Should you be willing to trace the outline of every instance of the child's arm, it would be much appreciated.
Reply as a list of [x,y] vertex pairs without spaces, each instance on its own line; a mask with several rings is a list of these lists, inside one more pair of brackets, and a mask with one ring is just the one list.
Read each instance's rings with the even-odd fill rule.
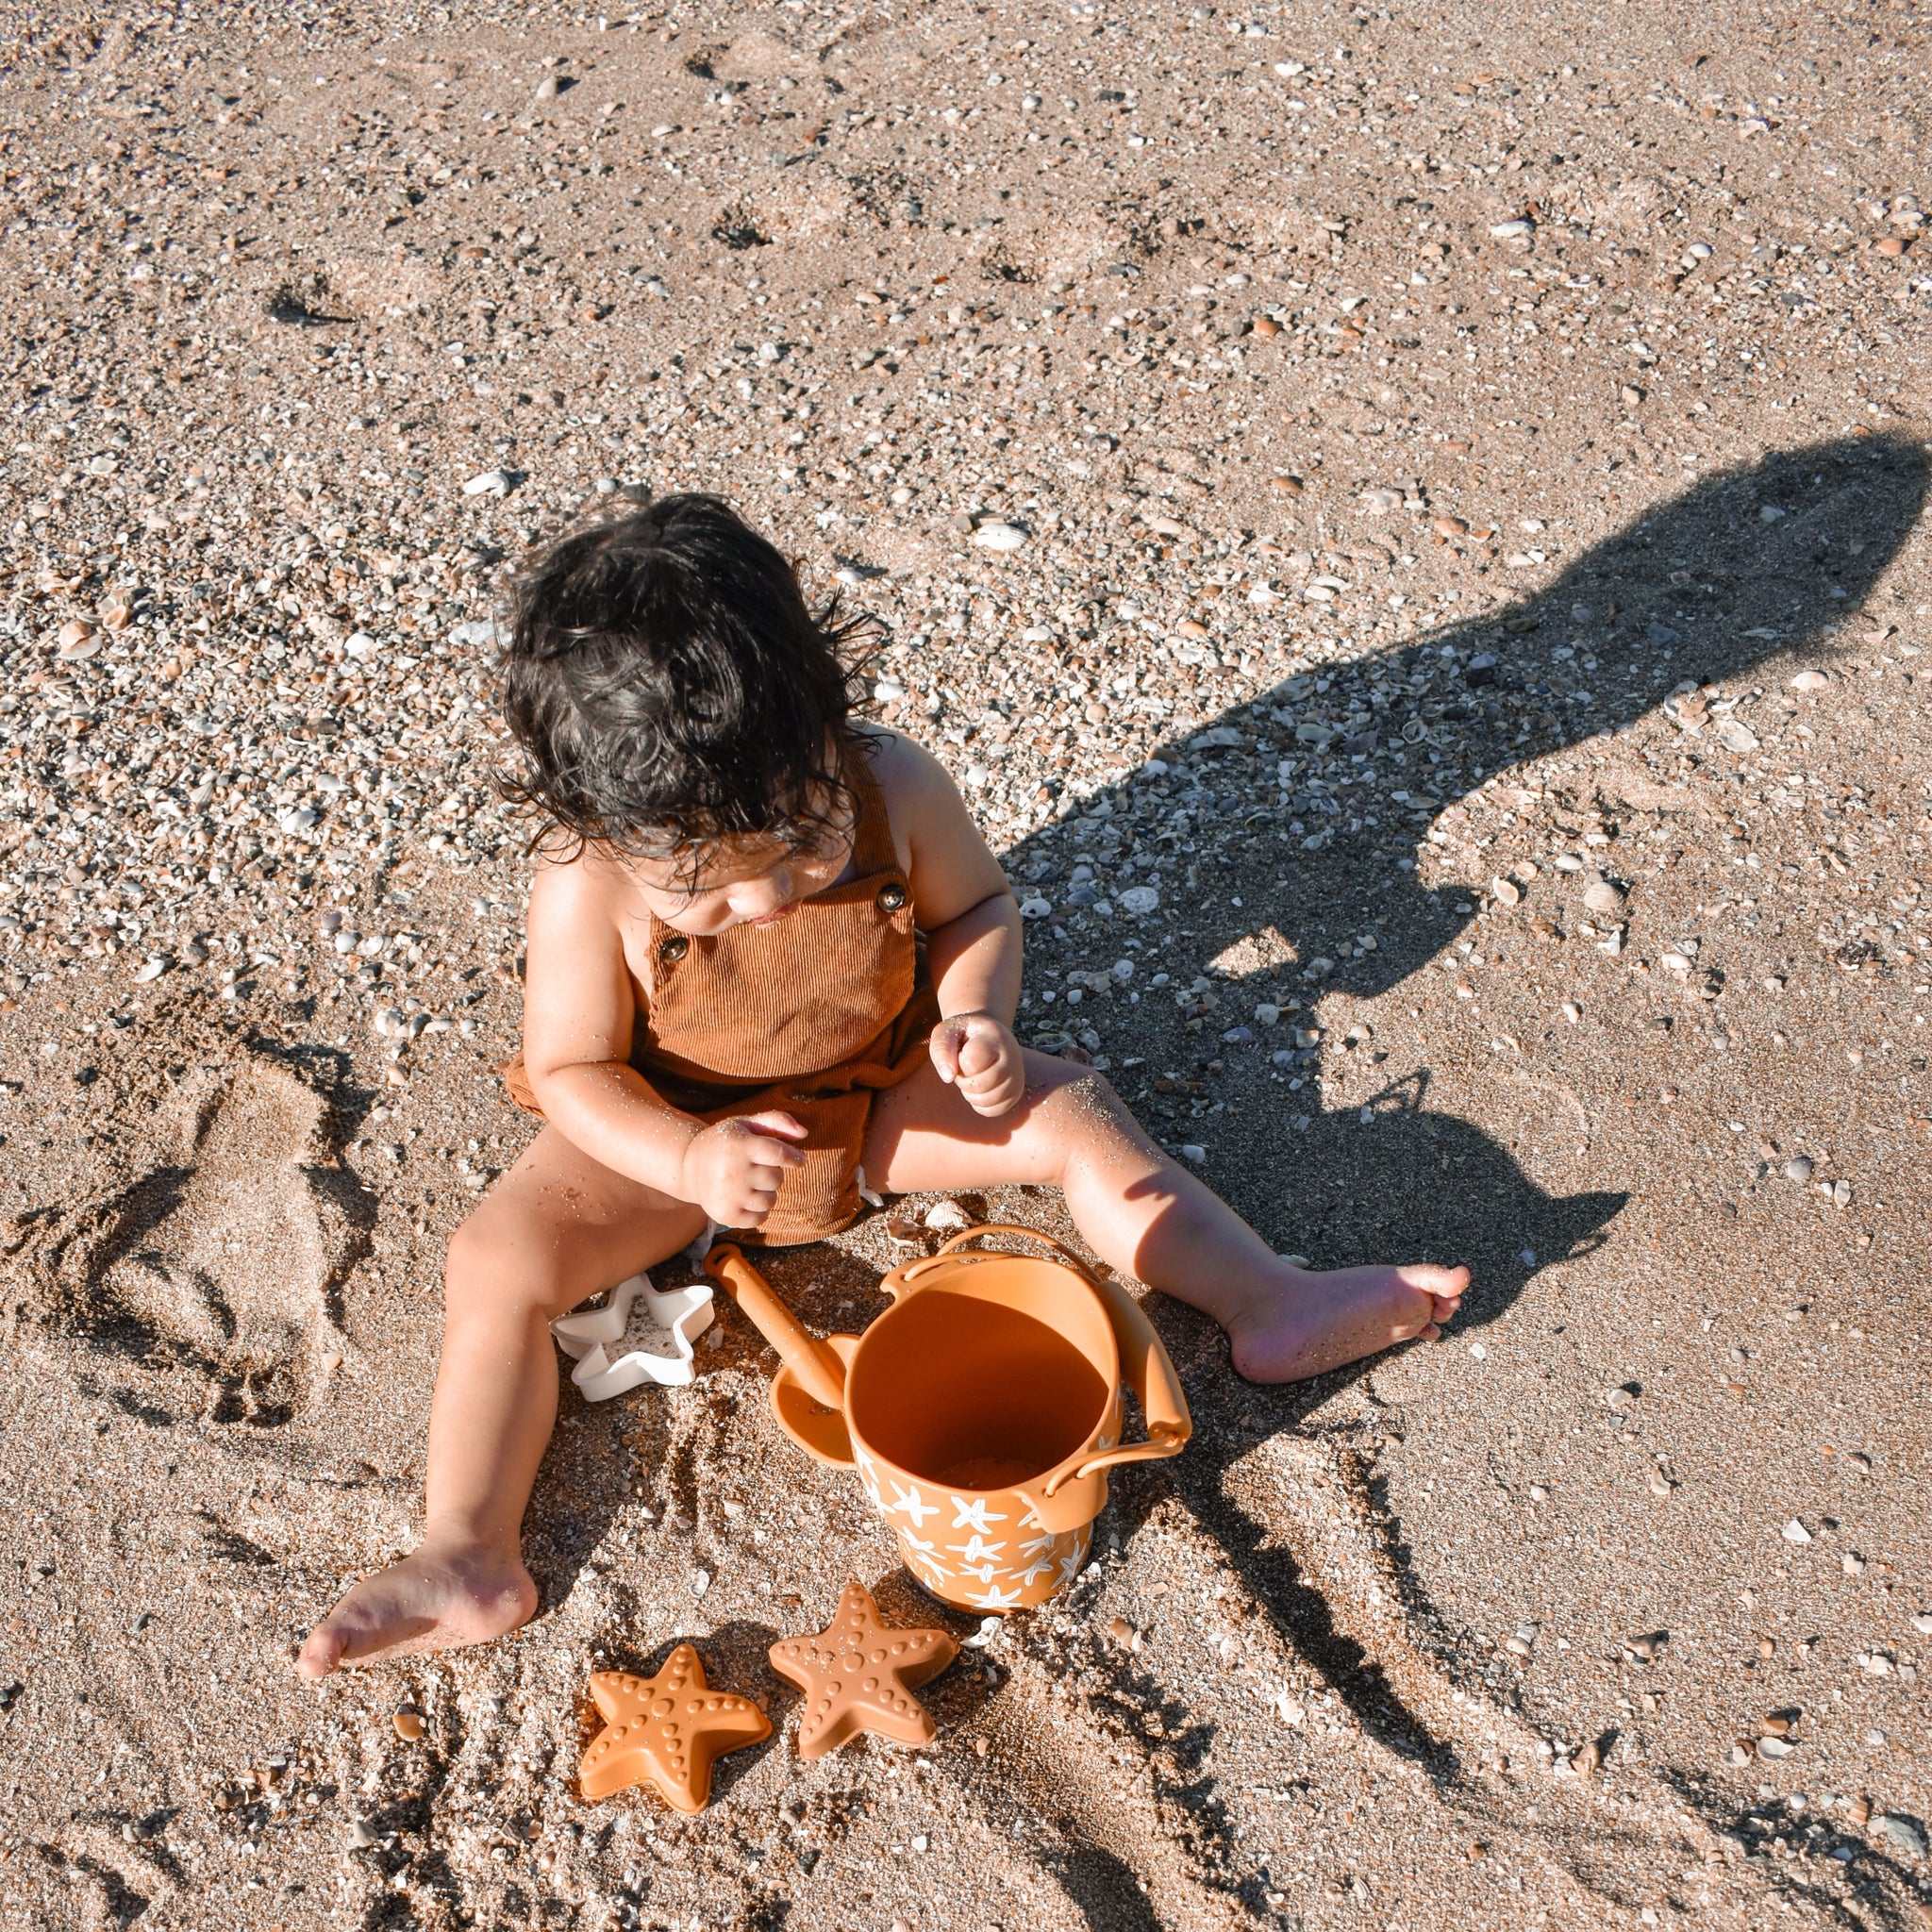
[[802,1158],[788,1141],[804,1138],[805,1128],[791,1115],[775,1111],[711,1125],[673,1108],[628,1064],[638,1004],[619,933],[619,888],[588,854],[570,865],[541,864],[532,888],[527,933],[524,1041],[525,1076],[546,1118],[577,1148],[608,1168],[676,1199],[702,1206],[712,1219],[733,1227],[756,1224],[771,1209],[784,1171]]
[[879,770],[894,825],[905,832],[915,916],[927,937],[928,958],[943,1018],[930,1040],[935,1067],[982,1116],[1004,1114],[1023,1097],[1024,1079],[1022,1053],[1011,1030],[1021,987],[1023,958],[1022,924],[1015,900],[998,860],[987,846],[948,774],[924,749],[895,734],[880,758]]

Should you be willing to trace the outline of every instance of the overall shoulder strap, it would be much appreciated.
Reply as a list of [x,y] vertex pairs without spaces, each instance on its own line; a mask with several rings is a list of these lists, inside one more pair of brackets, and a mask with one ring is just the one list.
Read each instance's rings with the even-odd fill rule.
[[871,747],[862,740],[854,746],[845,762],[845,779],[853,791],[858,814],[854,831],[854,861],[858,874],[862,876],[898,868],[898,859],[884,795],[874,768]]

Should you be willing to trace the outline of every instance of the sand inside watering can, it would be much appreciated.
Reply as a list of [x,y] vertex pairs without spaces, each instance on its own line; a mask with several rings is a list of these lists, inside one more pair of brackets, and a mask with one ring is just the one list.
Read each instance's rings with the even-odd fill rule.
[[1010,1307],[933,1291],[908,1305],[897,1323],[891,1354],[859,1359],[847,1400],[854,1429],[873,1449],[908,1473],[950,1489],[983,1492],[1009,1488],[1052,1469],[1088,1442],[1108,1406],[1108,1383],[1084,1353],[1048,1324]]
[[931,1480],[952,1491],[989,1492],[1011,1488],[1040,1474],[1043,1468],[1052,1466],[1028,1456],[993,1453],[962,1457],[928,1473]]

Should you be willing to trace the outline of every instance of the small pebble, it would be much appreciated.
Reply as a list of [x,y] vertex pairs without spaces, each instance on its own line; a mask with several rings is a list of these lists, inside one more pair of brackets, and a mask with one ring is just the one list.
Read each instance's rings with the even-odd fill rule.
[[1913,1858],[1923,1860],[1928,1857],[1928,1846],[1924,1832],[1915,1821],[1901,1814],[1884,1813],[1871,1820],[1871,1829],[1874,1836],[1882,1838],[1898,1849]]
[[1027,541],[1026,533],[1017,526],[1000,522],[989,522],[979,525],[973,534],[972,541],[979,547],[998,553],[1013,552],[1022,547]]
[[1808,1545],[1813,1540],[1810,1534],[1799,1520],[1793,1518],[1786,1522],[1780,1532],[1783,1540],[1795,1545]]

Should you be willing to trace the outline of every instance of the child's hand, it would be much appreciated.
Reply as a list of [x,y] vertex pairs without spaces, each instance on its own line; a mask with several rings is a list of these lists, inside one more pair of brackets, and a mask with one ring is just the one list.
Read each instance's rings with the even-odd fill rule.
[[804,1156],[790,1142],[805,1139],[808,1129],[792,1116],[780,1110],[727,1119],[706,1128],[685,1146],[679,1189],[684,1198],[703,1208],[711,1220],[725,1227],[756,1226],[773,1208],[786,1170],[801,1165]]
[[987,1118],[1001,1115],[1016,1105],[1025,1091],[1023,1053],[1011,1030],[990,1014],[975,1012],[954,1015],[941,1021],[930,1037],[930,1055],[942,1080],[955,1085],[975,1112]]

